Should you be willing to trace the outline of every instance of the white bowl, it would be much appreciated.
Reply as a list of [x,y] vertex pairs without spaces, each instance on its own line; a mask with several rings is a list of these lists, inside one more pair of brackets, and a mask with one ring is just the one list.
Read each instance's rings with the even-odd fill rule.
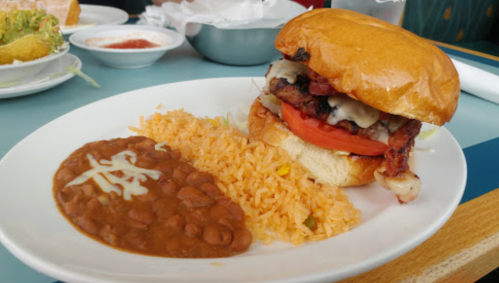
[[[150,26],[130,25],[120,25],[118,26],[103,26],[91,28],[74,33],[69,39],[72,44],[88,51],[104,63],[109,66],[117,68],[139,68],[152,65],[168,51],[181,45],[185,38],[178,33],[168,29]],[[160,46],[158,47],[134,49],[123,49],[105,48],[104,46],[109,44],[121,42],[131,39],[145,39]]]
[[8,64],[0,65],[0,84],[9,82],[18,83],[21,81],[27,81],[39,72],[51,62],[61,57],[66,54],[69,50],[69,44],[65,44],[64,46],[57,51],[50,54],[44,57],[30,61],[13,63],[14,64]]

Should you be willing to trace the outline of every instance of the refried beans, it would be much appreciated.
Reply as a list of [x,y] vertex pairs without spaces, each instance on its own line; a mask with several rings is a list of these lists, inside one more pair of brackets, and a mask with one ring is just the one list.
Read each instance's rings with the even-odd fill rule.
[[60,166],[53,179],[53,194],[61,213],[79,230],[93,239],[116,248],[143,254],[168,257],[197,258],[226,257],[238,254],[247,250],[252,242],[252,233],[245,227],[243,211],[240,206],[223,196],[212,175],[199,171],[181,159],[181,153],[146,137],[135,136],[94,142],[85,145],[71,154]]

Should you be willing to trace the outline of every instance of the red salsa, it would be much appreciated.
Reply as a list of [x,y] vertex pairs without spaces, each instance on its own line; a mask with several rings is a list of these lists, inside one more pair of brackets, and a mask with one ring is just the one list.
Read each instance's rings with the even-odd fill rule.
[[132,40],[127,40],[122,42],[110,44],[104,46],[105,48],[124,49],[133,49],[152,48],[161,46],[144,39],[130,39]]

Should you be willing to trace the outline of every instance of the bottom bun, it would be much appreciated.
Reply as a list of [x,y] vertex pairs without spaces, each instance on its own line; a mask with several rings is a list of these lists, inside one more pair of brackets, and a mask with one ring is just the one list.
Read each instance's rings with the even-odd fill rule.
[[373,157],[353,155],[336,155],[333,151],[316,146],[302,140],[290,131],[281,119],[280,119],[261,104],[259,98],[257,98],[251,108],[248,119],[250,134],[257,139],[262,141],[267,144],[282,148],[288,152],[292,159],[299,162],[317,182],[324,184],[338,187],[357,186],[373,182],[375,181],[374,174],[375,169],[379,167],[385,158],[381,157]]

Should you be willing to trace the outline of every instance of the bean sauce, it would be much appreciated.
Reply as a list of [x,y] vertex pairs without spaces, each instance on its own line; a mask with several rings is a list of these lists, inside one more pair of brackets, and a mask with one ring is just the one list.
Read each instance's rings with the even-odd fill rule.
[[181,153],[167,146],[155,143],[152,139],[136,136],[127,138],[88,143],[71,154],[60,166],[53,178],[53,194],[60,211],[77,229],[93,239],[119,249],[149,255],[169,257],[194,258],[228,257],[246,251],[252,242],[252,233],[245,227],[243,211],[240,206],[223,196],[212,175],[198,170],[181,159]]

